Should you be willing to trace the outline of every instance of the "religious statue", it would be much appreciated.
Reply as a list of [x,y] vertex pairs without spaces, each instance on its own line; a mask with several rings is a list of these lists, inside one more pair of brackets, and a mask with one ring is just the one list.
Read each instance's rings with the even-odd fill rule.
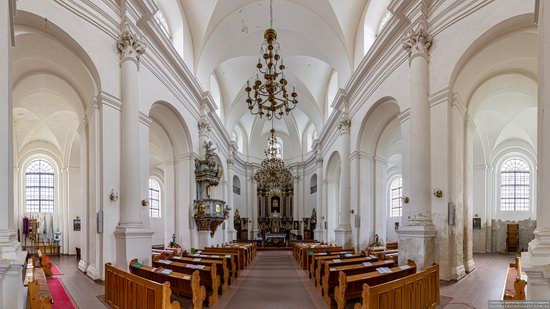
[[379,236],[380,235],[376,234],[375,235],[374,243],[369,246],[374,247],[381,247],[384,245],[380,242],[379,237]]
[[313,208],[312,213],[310,220],[310,222],[311,230],[315,230],[316,228],[317,219],[316,210],[317,209]]

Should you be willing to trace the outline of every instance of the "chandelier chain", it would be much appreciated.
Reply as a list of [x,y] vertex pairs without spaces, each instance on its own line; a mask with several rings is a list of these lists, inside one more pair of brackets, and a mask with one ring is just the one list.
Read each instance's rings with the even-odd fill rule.
[[273,28],[273,0],[270,0],[270,28]]

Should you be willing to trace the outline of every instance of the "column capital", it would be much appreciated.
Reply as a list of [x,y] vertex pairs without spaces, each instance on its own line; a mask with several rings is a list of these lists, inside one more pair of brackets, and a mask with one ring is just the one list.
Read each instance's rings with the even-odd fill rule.
[[146,45],[137,36],[137,34],[132,32],[128,23],[129,22],[125,22],[123,26],[122,32],[120,36],[117,41],[117,49],[119,53],[120,57],[120,61],[123,62],[126,60],[131,60],[137,63],[139,63],[140,56],[145,52]]
[[340,130],[342,135],[346,133],[349,134],[350,132],[351,122],[351,118],[347,113],[343,113],[338,122],[338,127]]
[[205,134],[211,130],[211,125],[209,120],[204,117],[200,117],[202,118],[198,121],[199,134]]
[[403,39],[403,48],[407,51],[410,61],[417,56],[423,56],[427,58],[429,49],[431,46],[433,41],[432,37],[428,32],[427,27],[427,23],[421,22],[416,29],[410,29]]
[[318,156],[316,159],[316,163],[318,167],[322,167],[323,163],[323,158],[322,156]]
[[227,164],[228,168],[232,168],[234,164],[234,160],[233,156],[229,156],[231,157],[228,157],[226,163],[227,161]]

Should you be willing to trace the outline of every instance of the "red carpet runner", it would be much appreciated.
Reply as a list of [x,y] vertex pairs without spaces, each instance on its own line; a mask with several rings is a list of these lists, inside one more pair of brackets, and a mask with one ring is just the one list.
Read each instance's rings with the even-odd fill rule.
[[71,297],[65,288],[63,284],[60,279],[56,278],[47,278],[48,286],[50,290],[54,303],[52,306],[53,309],[75,309],[78,307],[74,303]]
[[55,265],[53,265],[51,269],[52,275],[63,275],[63,274],[59,268]]

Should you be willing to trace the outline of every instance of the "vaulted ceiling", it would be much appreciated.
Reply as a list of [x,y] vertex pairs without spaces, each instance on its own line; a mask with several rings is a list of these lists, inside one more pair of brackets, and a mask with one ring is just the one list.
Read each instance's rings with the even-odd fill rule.
[[[330,80],[334,72],[338,73],[338,87],[343,87],[353,71],[358,53],[364,54],[363,43],[365,13],[372,8],[368,15],[370,24],[379,24],[390,0],[273,0],[274,29],[278,32],[278,41],[281,45],[282,53],[287,68],[286,73],[290,85],[295,84],[299,95],[299,111],[275,125],[285,144],[298,149],[295,153],[288,154],[285,146],[285,157],[297,155],[309,151],[303,148],[305,131],[312,123],[319,132],[328,116],[328,102],[334,98],[326,98]],[[186,56],[187,63],[205,89],[210,89],[212,93],[217,92],[211,82],[213,75],[219,87],[220,116],[230,133],[238,127],[251,141],[265,140],[267,124],[250,116],[245,103],[244,87],[247,79],[255,77],[255,68],[264,31],[269,27],[269,0],[200,0],[158,0],[158,6],[166,18],[171,32],[180,32],[182,24],[192,43],[192,48],[187,44],[185,51],[193,53]],[[260,148],[249,149],[251,154],[261,154],[263,143]]]

